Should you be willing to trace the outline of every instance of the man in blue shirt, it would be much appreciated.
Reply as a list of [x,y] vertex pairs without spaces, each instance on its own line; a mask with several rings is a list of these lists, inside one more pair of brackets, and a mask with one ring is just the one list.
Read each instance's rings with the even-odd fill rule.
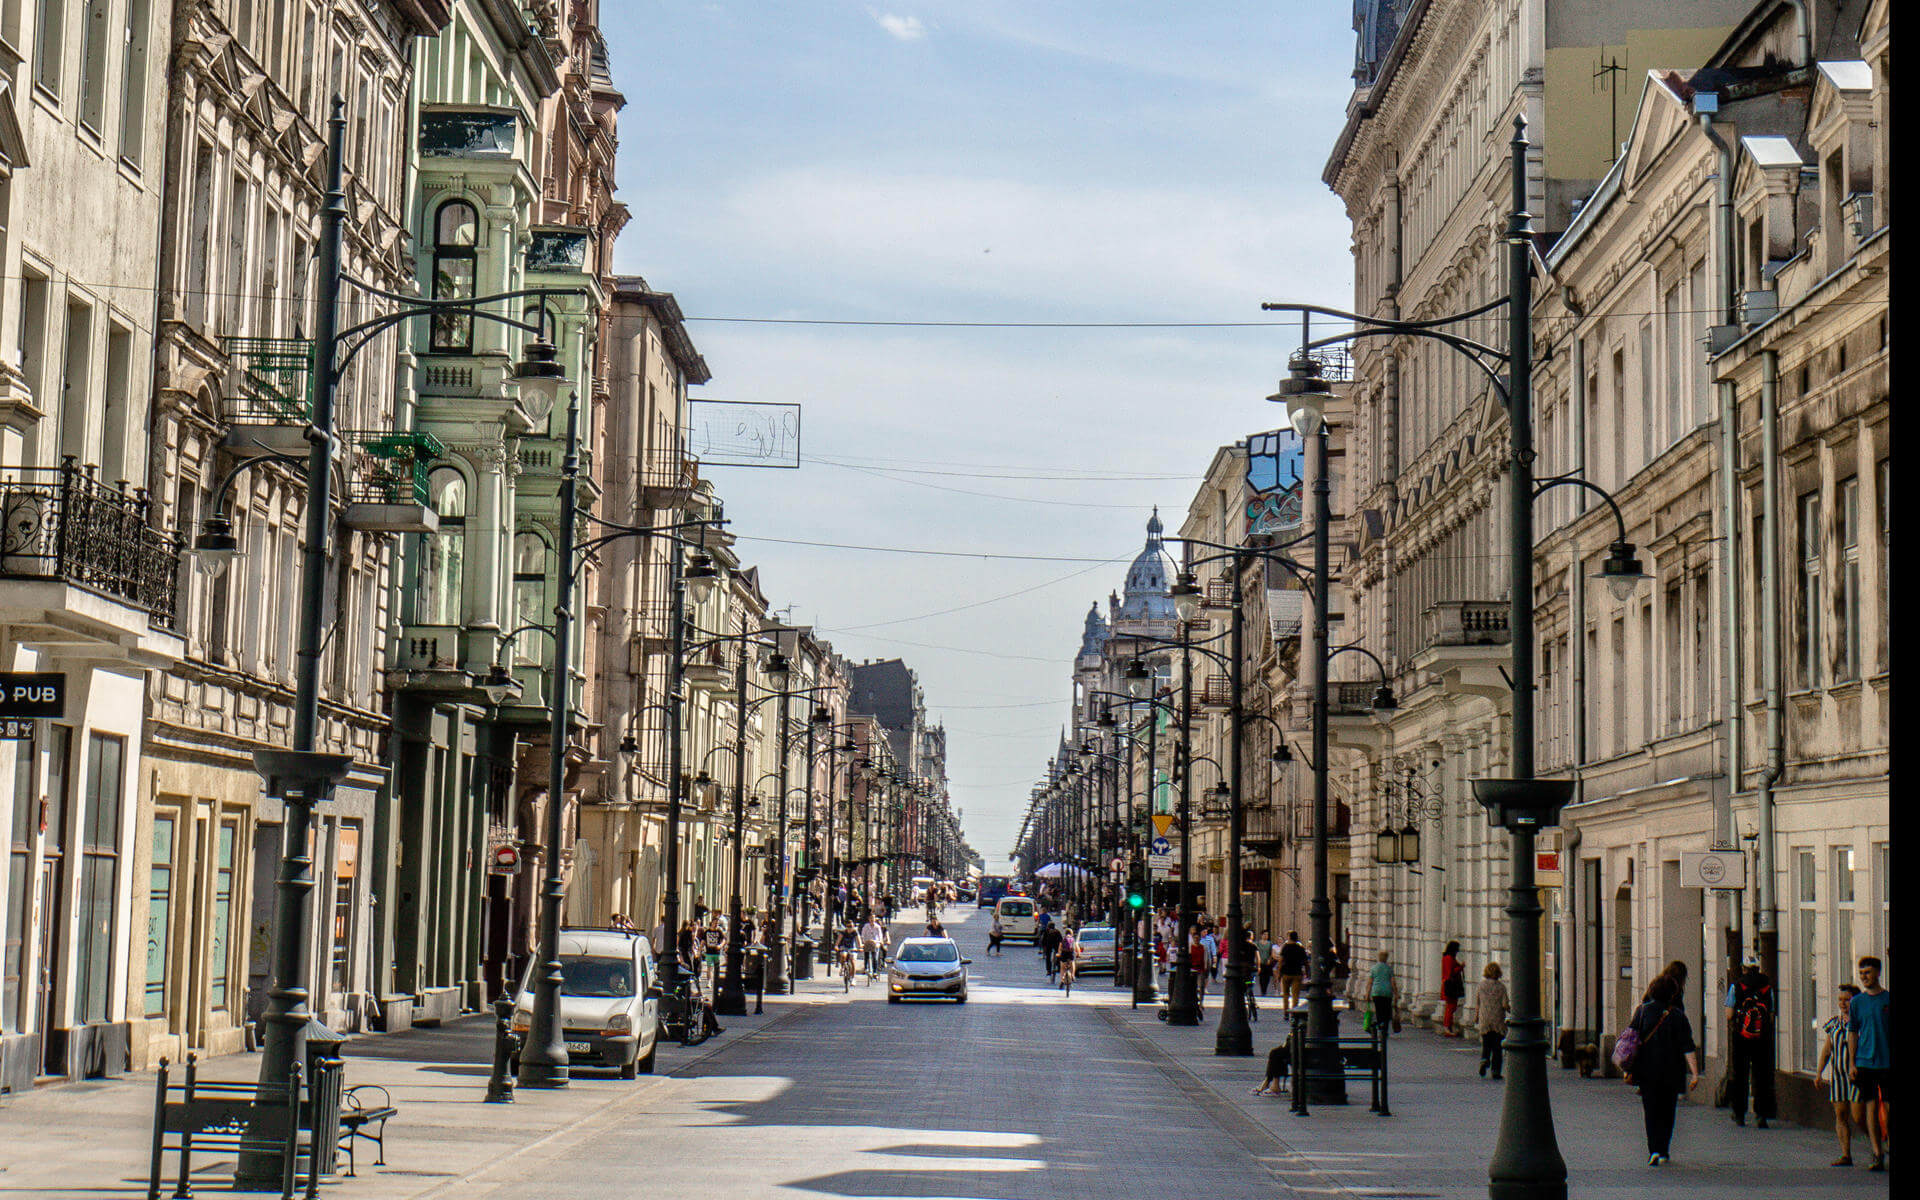
[[1884,1172],[1885,1133],[1890,1121],[1892,1067],[1891,1044],[1891,992],[1880,987],[1881,960],[1871,955],[1859,959],[1858,973],[1862,989],[1850,1002],[1847,1029],[1853,1055],[1853,1077],[1858,1086],[1860,1099],[1867,1107],[1867,1131],[1873,1154],[1870,1171]]

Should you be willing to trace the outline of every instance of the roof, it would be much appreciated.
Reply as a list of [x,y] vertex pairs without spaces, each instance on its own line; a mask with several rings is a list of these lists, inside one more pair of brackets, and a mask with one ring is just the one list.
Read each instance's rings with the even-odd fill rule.
[[1744,137],[1740,139],[1742,147],[1755,165],[1763,169],[1802,166],[1806,163],[1790,139],[1785,137],[1770,135]]
[[1845,60],[1833,62],[1821,62],[1817,64],[1819,72],[1826,77],[1837,90],[1859,92],[1870,91],[1872,87],[1872,68],[1867,62],[1859,60]]
[[1132,619],[1173,619],[1176,615],[1172,599],[1169,594],[1170,576],[1170,561],[1163,548],[1162,537],[1164,527],[1158,516],[1156,506],[1146,528],[1147,534],[1145,545],[1128,569],[1123,589],[1123,599],[1117,616]]

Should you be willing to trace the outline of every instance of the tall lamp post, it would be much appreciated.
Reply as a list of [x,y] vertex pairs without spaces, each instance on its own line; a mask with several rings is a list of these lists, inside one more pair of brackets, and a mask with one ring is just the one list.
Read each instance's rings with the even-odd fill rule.
[[[253,757],[267,794],[283,801],[282,854],[275,894],[271,982],[266,1009],[256,1107],[272,1106],[289,1098],[294,1064],[304,1059],[307,1027],[313,865],[308,850],[313,812],[351,768],[352,756],[316,750],[320,713],[320,660],[324,648],[327,563],[332,550],[332,472],[338,435],[335,425],[336,394],[341,375],[354,356],[384,330],[420,316],[454,310],[536,335],[511,378],[520,385],[523,407],[532,411],[541,400],[547,413],[566,382],[552,345],[546,341],[547,301],[560,296],[585,296],[584,289],[527,289],[460,300],[414,300],[344,329],[340,324],[340,302],[346,285],[390,301],[393,296],[343,273],[342,245],[347,206],[344,178],[345,100],[335,95],[330,104],[327,145],[327,184],[320,215],[314,369],[305,476],[307,495],[297,634],[296,688],[289,747],[260,748]],[[278,1188],[281,1172],[279,1150],[260,1147],[242,1151],[235,1179],[236,1189]],[[229,522],[219,513],[205,521],[194,552],[225,560],[238,553]],[[517,299],[539,300],[538,323],[522,321],[481,307]]]
[[[1615,592],[1629,593],[1644,576],[1616,504],[1602,489],[1568,474],[1535,483],[1532,419],[1531,218],[1526,208],[1528,143],[1524,118],[1516,118],[1511,142],[1511,207],[1507,230],[1508,295],[1471,312],[1420,322],[1390,321],[1309,305],[1263,303],[1263,310],[1326,314],[1356,324],[1351,332],[1304,343],[1286,393],[1298,428],[1317,425],[1329,393],[1309,357],[1312,349],[1363,337],[1406,336],[1436,340],[1462,354],[1485,376],[1504,402],[1509,419],[1508,553],[1510,566],[1511,689],[1511,778],[1473,780],[1475,796],[1488,810],[1491,823],[1510,833],[1510,884],[1507,907],[1513,972],[1512,1005],[1504,1047],[1509,1058],[1499,1130],[1489,1165],[1490,1200],[1562,1200],[1567,1195],[1566,1166],[1557,1144],[1548,1086],[1546,1022],[1541,1011],[1541,908],[1536,888],[1534,851],[1537,829],[1557,824],[1560,810],[1572,795],[1571,782],[1536,779],[1534,759],[1533,503],[1542,492],[1558,485],[1579,486],[1600,494],[1611,504],[1620,530],[1600,573]],[[1505,306],[1509,337],[1504,353],[1443,328]],[[1316,757],[1324,764],[1324,747],[1316,736]]]

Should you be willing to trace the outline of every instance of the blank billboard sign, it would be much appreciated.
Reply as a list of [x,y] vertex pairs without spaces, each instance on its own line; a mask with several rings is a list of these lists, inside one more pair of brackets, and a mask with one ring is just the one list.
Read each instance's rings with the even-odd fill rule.
[[800,406],[795,404],[688,399],[688,451],[704,466],[796,468],[800,465]]

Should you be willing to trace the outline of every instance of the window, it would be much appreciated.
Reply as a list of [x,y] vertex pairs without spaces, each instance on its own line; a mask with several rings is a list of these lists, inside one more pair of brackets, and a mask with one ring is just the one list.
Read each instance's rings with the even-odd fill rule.
[[432,625],[461,625],[464,572],[466,481],[457,468],[442,467],[434,469],[429,478],[429,500],[439,518],[438,532],[423,535],[421,614],[420,623]]
[[[548,549],[545,539],[538,532],[522,531],[514,536],[514,598],[516,627],[547,625],[552,622],[545,601],[546,572]],[[528,630],[515,638],[515,663],[523,666],[546,662],[547,640],[536,630]]]
[[125,58],[123,62],[119,144],[119,154],[122,159],[136,166],[142,161],[145,147],[145,121],[148,79],[148,42],[150,23],[150,0],[127,0],[124,30]]
[[34,62],[34,84],[58,96],[61,84],[61,70],[64,51],[64,25],[66,6],[70,0],[38,0],[38,17],[36,25],[36,44]]
[[33,882],[32,865],[39,806],[34,787],[35,744],[29,740],[14,743],[15,765],[13,775],[3,952],[0,950],[0,1032],[22,1032],[27,1020],[24,974],[26,969],[27,921]]
[[356,823],[343,823],[339,828],[334,875],[331,974],[332,989],[339,994],[348,990],[353,928],[354,886],[356,880],[361,827]]
[[1829,973],[1835,985],[1852,977],[1855,958],[1855,906],[1856,900],[1855,853],[1852,847],[1835,847],[1832,851],[1831,910],[1832,941]]
[[1663,613],[1663,628],[1665,640],[1661,653],[1665,661],[1666,689],[1665,718],[1668,733],[1676,733],[1682,728],[1684,679],[1683,666],[1686,659],[1683,649],[1682,589],[1678,582],[1666,589]]
[[150,870],[146,949],[146,977],[143,1015],[151,1018],[165,1015],[170,939],[170,915],[176,818],[168,814],[156,814],[153,821],[152,858]]
[[1625,392],[1626,384],[1625,349],[1615,349],[1611,357],[1609,402],[1611,406],[1611,445],[1609,486],[1617,490],[1627,479],[1626,441],[1627,437],[1626,423],[1628,408]]
[[125,741],[120,736],[92,733],[89,737],[88,779],[81,823],[78,942],[73,976],[74,1010],[80,1023],[106,1022],[111,1016],[112,962],[115,929],[117,880]]
[[[478,219],[475,208],[465,201],[451,200],[440,206],[435,221],[432,298],[436,300],[471,299],[475,294]],[[472,350],[473,317],[466,312],[440,312],[432,318],[431,350],[462,352]]]
[[[1816,854],[1810,849],[1796,848],[1794,852],[1798,932],[1799,995],[1811,999],[1821,995],[1817,967],[1818,935],[1822,923],[1817,906]],[[1812,1021],[1792,1021],[1795,1032],[1795,1050],[1800,1068],[1810,1072],[1816,1064]]]
[[1612,751],[1615,755],[1626,753],[1630,736],[1629,731],[1627,692],[1627,665],[1630,661],[1626,645],[1626,620],[1624,615],[1614,618],[1611,633],[1612,655],[1608,667],[1611,678],[1612,708],[1607,722],[1613,733]]
[[1822,679],[1820,662],[1821,632],[1822,578],[1819,495],[1817,490],[1802,495],[1798,502],[1798,525],[1800,556],[1799,587],[1799,624],[1796,649],[1799,682],[1804,689],[1818,687]]
[[1712,715],[1714,673],[1709,669],[1708,660],[1712,641],[1710,619],[1711,590],[1708,575],[1699,574],[1694,577],[1693,595],[1692,640],[1694,711],[1698,720],[1706,722]]
[[128,420],[132,390],[133,352],[131,331],[111,322],[108,327],[105,381],[102,409],[99,464],[102,478],[111,481],[127,478],[131,474],[127,460]]
[[62,455],[71,455],[84,464],[98,465],[98,447],[92,442],[90,413],[92,356],[93,309],[85,303],[70,301],[66,309],[67,320],[62,369],[61,391],[56,418],[60,432],[59,444]]
[[1639,383],[1640,389],[1639,418],[1644,424],[1644,463],[1651,463],[1677,433],[1677,429],[1669,432],[1670,415],[1662,412],[1654,385],[1654,325],[1650,320],[1642,322],[1639,331]]
[[1841,560],[1839,564],[1839,581],[1837,645],[1838,662],[1836,680],[1856,680],[1860,676],[1859,549],[1859,492],[1857,475],[1840,481],[1837,491],[1841,529]]
[[[1890,958],[1891,926],[1890,922],[1891,878],[1890,843],[1882,842],[1873,846],[1873,900],[1875,927],[1873,931],[1874,940],[1869,952],[1883,959],[1883,964]],[[1890,984],[1890,970],[1883,965],[1883,975]]]
[[1879,546],[1879,596],[1880,654],[1878,662],[1881,669],[1889,662],[1890,620],[1890,580],[1891,572],[1890,549],[1890,457],[1880,460],[1877,470],[1877,493]]
[[1696,425],[1706,423],[1714,418],[1713,388],[1710,379],[1706,342],[1713,315],[1710,305],[1706,263],[1704,259],[1694,264],[1689,277],[1689,306],[1692,311],[1693,341],[1688,350],[1693,370],[1694,421]]
[[237,821],[223,821],[217,835],[208,954],[210,968],[209,999],[211,1008],[218,1011],[227,1009],[229,996],[230,952],[229,948],[236,866]]
[[109,0],[86,0],[83,22],[79,112],[79,120],[84,127],[98,134],[101,128],[105,111],[106,62],[109,39]]

